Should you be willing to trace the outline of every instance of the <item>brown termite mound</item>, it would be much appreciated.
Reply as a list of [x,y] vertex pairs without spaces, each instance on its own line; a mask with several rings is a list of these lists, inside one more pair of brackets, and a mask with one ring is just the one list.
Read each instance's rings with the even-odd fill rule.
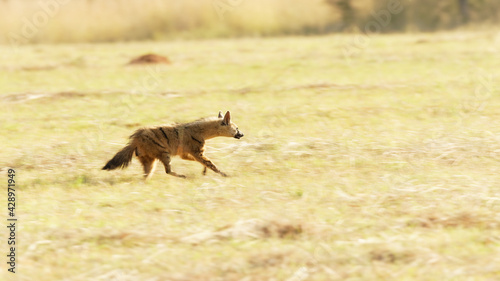
[[133,59],[127,64],[131,65],[150,64],[171,64],[170,60],[166,57],[159,55],[151,53],[150,54],[146,54]]

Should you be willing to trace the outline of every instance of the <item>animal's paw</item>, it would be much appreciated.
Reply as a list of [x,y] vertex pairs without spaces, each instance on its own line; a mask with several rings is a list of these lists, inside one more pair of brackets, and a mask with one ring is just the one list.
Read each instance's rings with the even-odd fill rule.
[[170,172],[169,174],[176,177],[182,178],[186,178],[186,176],[181,174],[173,173],[175,172]]
[[228,177],[228,175],[222,172],[219,173],[224,177]]

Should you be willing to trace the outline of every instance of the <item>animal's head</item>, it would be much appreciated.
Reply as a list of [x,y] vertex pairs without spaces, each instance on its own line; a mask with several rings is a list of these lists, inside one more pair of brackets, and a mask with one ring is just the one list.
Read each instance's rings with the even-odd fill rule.
[[219,128],[221,137],[222,136],[233,137],[237,139],[239,139],[245,135],[241,132],[240,132],[236,124],[232,123],[231,120],[231,116],[229,111],[228,110],[224,116],[222,116],[222,112],[219,111],[218,118],[220,122],[220,126]]

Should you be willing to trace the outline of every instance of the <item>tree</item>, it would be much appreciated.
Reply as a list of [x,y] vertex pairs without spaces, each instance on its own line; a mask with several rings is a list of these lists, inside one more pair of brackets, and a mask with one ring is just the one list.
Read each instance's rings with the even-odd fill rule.
[[350,26],[354,23],[355,19],[355,11],[352,6],[351,4],[351,0],[325,0],[327,4],[340,10],[342,19],[343,28],[349,27]]
[[461,19],[462,17],[462,22],[463,24],[467,24],[469,21],[469,15],[468,0],[458,0],[460,9]]

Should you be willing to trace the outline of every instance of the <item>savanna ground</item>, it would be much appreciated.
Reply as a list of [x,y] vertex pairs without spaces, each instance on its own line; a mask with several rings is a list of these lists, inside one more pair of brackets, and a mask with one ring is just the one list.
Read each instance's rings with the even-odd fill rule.
[[[189,41],[154,43],[47,45],[0,47],[0,106],[2,155],[1,164],[5,186],[8,166],[16,170],[19,226],[17,280],[464,280],[500,280],[500,106],[499,87],[500,35],[495,32],[454,33],[373,36],[341,35],[322,37]],[[220,138],[209,141],[207,155],[231,177],[224,178],[212,172],[202,177],[200,164],[174,158],[173,170],[188,175],[188,180],[166,175],[161,164],[150,182],[142,183],[141,168],[135,158],[129,169],[109,172],[99,170],[126,142],[128,136],[139,126],[188,121],[216,114],[220,110],[229,110],[245,136],[242,140]],[[125,66],[131,58],[151,51],[168,56],[173,64],[153,66]],[[2,261],[2,280],[13,278]],[[4,191],[2,213],[7,214]],[[6,242],[7,231],[4,227],[1,240]],[[358,48],[357,41],[367,44]]]

